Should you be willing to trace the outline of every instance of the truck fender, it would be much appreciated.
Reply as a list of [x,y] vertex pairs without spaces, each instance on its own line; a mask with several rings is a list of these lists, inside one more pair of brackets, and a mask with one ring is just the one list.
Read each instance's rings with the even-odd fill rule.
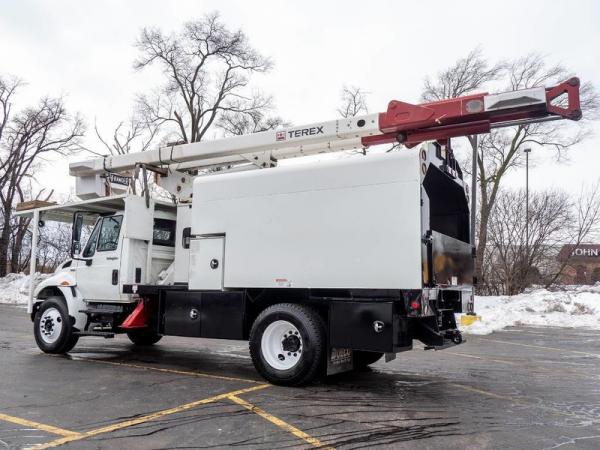
[[34,305],[32,319],[42,301],[51,296],[59,295],[63,297],[66,303],[69,315],[73,318],[73,326],[79,330],[84,330],[87,322],[87,318],[86,314],[79,312],[86,309],[86,305],[76,286],[76,280],[71,274],[63,272],[59,272],[44,280],[37,285],[34,291]]

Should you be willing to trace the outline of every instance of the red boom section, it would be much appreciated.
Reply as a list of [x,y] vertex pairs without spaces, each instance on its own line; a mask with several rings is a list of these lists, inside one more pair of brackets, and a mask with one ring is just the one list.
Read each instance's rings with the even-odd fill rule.
[[545,100],[527,98],[527,93],[532,90],[514,91],[513,95],[523,93],[523,96],[512,102],[507,101],[503,107],[501,100],[495,107],[486,109],[486,98],[494,97],[484,93],[417,105],[399,101],[391,101],[386,112],[379,114],[379,128],[385,134],[361,138],[364,146],[396,142],[400,142],[410,147],[429,140],[444,140],[454,137],[486,133],[492,128],[564,118],[578,121],[582,116],[579,97],[580,80],[574,77],[553,87],[545,88]]

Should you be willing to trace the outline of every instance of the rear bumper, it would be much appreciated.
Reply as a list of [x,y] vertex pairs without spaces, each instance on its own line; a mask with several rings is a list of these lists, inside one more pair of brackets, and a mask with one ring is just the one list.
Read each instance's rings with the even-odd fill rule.
[[434,349],[439,350],[461,344],[465,341],[461,333],[457,328],[455,319],[454,312],[450,310],[445,310],[440,312],[441,320],[435,316],[422,317],[415,321],[414,334],[414,338],[419,340],[424,344],[426,349]]
[[[381,301],[332,301],[329,307],[329,325],[330,347],[335,348],[387,353],[396,353],[412,349],[414,338],[420,341],[428,348],[440,349],[460,344],[464,341],[456,325],[455,312],[468,311],[472,306],[472,293],[471,289],[457,290],[437,291],[438,297],[430,300],[426,296],[421,297],[422,311],[408,310],[404,300]],[[421,291],[410,291],[409,302],[414,301],[414,294]]]
[[454,286],[452,287],[440,287],[423,289],[423,298],[429,300],[422,302],[426,305],[423,316],[419,317],[414,330],[414,337],[422,342],[428,348],[442,349],[465,342],[456,324],[455,313],[474,313],[474,299],[472,286]]

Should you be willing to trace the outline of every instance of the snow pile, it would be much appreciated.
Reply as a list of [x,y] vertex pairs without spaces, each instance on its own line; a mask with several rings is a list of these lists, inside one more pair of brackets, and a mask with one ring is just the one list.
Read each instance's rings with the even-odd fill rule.
[[544,289],[531,289],[522,294],[513,296],[475,296],[475,311],[482,319],[462,329],[469,334],[488,334],[507,327],[523,325],[528,326],[561,327],[600,329],[600,283],[593,286],[565,286],[555,292]]
[[[27,305],[31,277],[22,273],[11,273],[0,279],[0,303]],[[50,275],[37,273],[34,275],[35,285]]]

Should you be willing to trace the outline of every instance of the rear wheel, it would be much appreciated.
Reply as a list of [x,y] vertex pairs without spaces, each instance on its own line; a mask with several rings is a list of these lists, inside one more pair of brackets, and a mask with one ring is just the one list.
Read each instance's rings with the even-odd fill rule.
[[317,377],[325,357],[326,349],[326,341],[323,321],[316,311],[311,308],[302,305],[283,303],[270,306],[260,313],[252,326],[249,343],[251,358],[258,372],[266,379],[275,384],[290,386],[295,386],[309,383]]
[[78,340],[78,336],[73,334],[73,327],[64,301],[59,297],[48,297],[42,304],[35,315],[34,322],[34,334],[37,345],[43,352],[56,354],[69,352],[76,344]]
[[158,342],[161,338],[163,337],[152,330],[148,329],[140,329],[138,330],[132,330],[127,332],[127,335],[131,342],[139,346],[150,346]]
[[379,352],[359,351],[354,351],[353,354],[354,368],[357,369],[364,368],[376,362],[382,358],[383,354]]

